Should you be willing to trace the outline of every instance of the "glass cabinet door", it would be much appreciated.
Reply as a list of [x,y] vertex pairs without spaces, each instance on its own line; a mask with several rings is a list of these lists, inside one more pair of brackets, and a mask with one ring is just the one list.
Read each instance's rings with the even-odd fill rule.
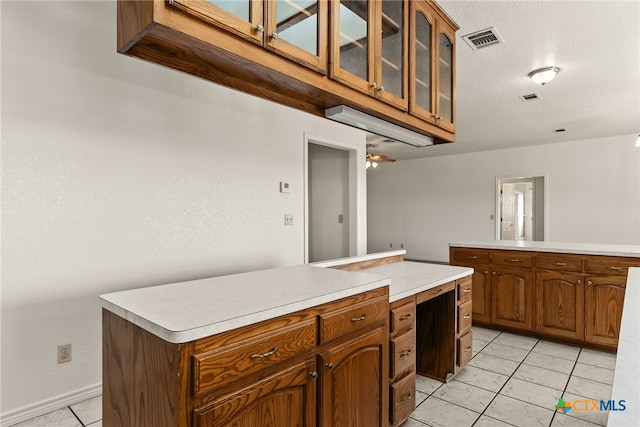
[[444,32],[440,32],[438,43],[438,97],[437,112],[439,123],[442,127],[451,127],[454,121],[453,98],[453,81],[454,77],[453,70],[453,48],[452,38]]
[[433,85],[434,75],[432,67],[434,20],[425,10],[421,10],[416,4],[416,10],[413,11],[412,22],[413,32],[411,42],[412,69],[410,87],[411,92],[410,111],[421,118],[433,121],[433,112],[435,108],[435,104],[433,94]]
[[344,83],[361,90],[373,93],[374,74],[372,42],[371,44],[373,10],[375,5],[373,1],[363,0],[340,0],[332,2],[332,60],[330,66],[331,77],[338,79]]
[[387,101],[397,105],[406,110],[407,106],[407,95],[408,87],[407,83],[408,43],[406,23],[408,14],[408,2],[393,0],[383,0],[380,18],[378,22],[381,36],[380,46],[381,44],[380,60],[375,62],[380,75],[375,80],[379,85],[376,95]]
[[269,2],[269,22],[267,36],[267,45],[294,60],[307,64],[321,72],[326,73],[327,55],[327,2],[322,0],[276,0]]
[[197,18],[215,25],[246,39],[258,44],[262,44],[264,30],[263,13],[263,0],[170,0],[168,4],[181,10]]

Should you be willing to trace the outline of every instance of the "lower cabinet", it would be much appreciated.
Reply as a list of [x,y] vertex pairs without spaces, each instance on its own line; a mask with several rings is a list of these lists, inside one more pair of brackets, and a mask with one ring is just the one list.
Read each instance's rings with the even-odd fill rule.
[[[640,259],[631,257],[520,251],[450,247],[451,264],[474,268],[473,281],[473,319],[475,323],[507,330],[520,331],[573,343],[612,350],[617,348],[628,271],[629,267],[640,267]],[[480,302],[487,293],[491,298],[484,304]]]
[[626,277],[620,276],[587,276],[586,279],[585,301],[585,339],[590,342],[602,345],[616,347],[618,342],[626,285]]
[[316,426],[316,390],[318,378],[315,359],[307,362],[276,374],[264,380],[247,386],[240,391],[220,399],[208,407],[194,410],[194,427],[214,426],[218,427],[245,426],[272,426],[285,427]]
[[534,330],[547,336],[580,340],[584,340],[584,276],[579,274],[548,271],[536,272],[535,290],[534,288],[535,313]]
[[415,398],[416,340],[415,324],[416,312],[415,295],[390,304],[390,367],[389,371],[390,381],[390,389],[389,422],[392,427],[398,426],[405,422],[415,409]]
[[262,426],[285,427],[342,426],[365,427],[387,427],[389,418],[389,297],[387,286],[297,312],[182,344],[169,343],[113,313],[103,309],[103,424],[107,426],[245,427]]
[[[319,426],[327,427],[350,426],[356,427],[381,426],[385,425],[388,419],[387,400],[383,398],[387,383],[386,379],[387,371],[381,367],[388,365],[387,346],[383,345],[388,336],[384,330],[379,329],[331,349],[321,355],[321,402]],[[273,425],[262,423],[261,425]]]
[[532,312],[533,308],[532,299],[533,295],[532,282],[533,273],[529,270],[522,268],[500,267],[492,268],[491,287],[491,324],[527,331],[532,330],[533,320]]

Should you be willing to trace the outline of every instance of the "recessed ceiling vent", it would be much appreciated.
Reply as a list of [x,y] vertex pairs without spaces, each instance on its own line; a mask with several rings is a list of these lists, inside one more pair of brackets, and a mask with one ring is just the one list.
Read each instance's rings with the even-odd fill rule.
[[530,93],[532,94],[528,94],[520,96],[520,99],[525,102],[533,101],[541,99],[540,95],[537,93]]
[[466,35],[462,37],[472,49],[476,50],[498,44],[503,43],[503,41],[493,26],[489,28],[472,33]]
[[554,129],[553,132],[556,133],[561,133],[566,132],[566,129],[564,128],[560,128],[558,129]]

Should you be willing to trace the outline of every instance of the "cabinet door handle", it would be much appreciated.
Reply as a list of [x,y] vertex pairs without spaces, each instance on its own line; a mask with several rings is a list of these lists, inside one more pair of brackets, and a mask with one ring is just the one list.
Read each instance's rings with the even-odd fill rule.
[[276,33],[275,31],[271,33],[271,39],[278,39],[278,36],[279,38],[277,31]]
[[577,284],[581,284],[582,283],[580,279],[578,279],[577,282]]
[[622,267],[614,266],[610,266],[612,267],[608,267],[612,270],[622,270]]
[[471,292],[471,288],[463,288],[463,293],[467,293]]
[[519,259],[515,259],[516,258],[512,259],[509,259],[509,262],[520,262]]
[[566,263],[562,262],[556,262],[555,265],[558,266],[566,266]]
[[463,351],[466,353],[472,351],[472,347],[468,347]]
[[328,363],[325,365],[328,370],[331,371],[334,369],[334,364],[332,363]]
[[311,371],[313,372],[309,372],[309,377],[314,380],[317,379],[318,375],[319,374],[315,371]]
[[587,283],[587,285],[591,285],[594,283],[590,280],[588,280]]
[[264,26],[261,24],[257,24],[255,29],[256,31],[256,32],[260,33],[264,32]]
[[479,257],[475,256],[467,256],[468,259],[476,259]]
[[407,314],[402,316],[398,319],[401,321],[403,321],[411,319],[412,315],[411,314]]
[[412,350],[411,349],[407,351],[401,354],[400,353],[400,358],[404,358],[408,357],[412,354]]
[[402,402],[405,402],[411,399],[412,398],[412,394],[410,393],[403,395],[401,399]]
[[370,85],[371,88],[375,90],[375,89],[379,88],[378,87],[376,82],[372,82]]
[[352,324],[353,323],[366,320],[366,314],[363,314],[363,315],[359,317],[355,317],[351,319]]
[[252,359],[258,359],[267,358],[271,356],[277,352],[278,348],[279,347],[273,347],[271,350],[265,353],[261,354],[253,354],[249,357]]
[[471,318],[471,314],[470,314],[463,316],[463,319],[467,319]]

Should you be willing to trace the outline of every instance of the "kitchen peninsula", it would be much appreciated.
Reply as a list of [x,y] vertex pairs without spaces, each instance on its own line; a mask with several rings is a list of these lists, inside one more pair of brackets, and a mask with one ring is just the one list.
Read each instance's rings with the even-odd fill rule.
[[475,270],[473,277],[473,323],[498,329],[612,351],[616,350],[618,341],[629,268],[640,267],[640,246],[550,242],[503,241],[450,243],[450,264],[471,267]]
[[[350,417],[370,426],[402,423],[415,407],[415,365],[418,372],[445,380],[455,374],[471,356],[470,268],[403,262],[404,250],[333,261],[329,264],[286,267],[144,288],[102,295],[103,313],[103,422],[107,425],[132,425],[212,426],[255,417],[272,417],[273,425],[335,425],[335,420]],[[435,332],[427,338],[428,342],[415,341],[415,331],[422,328]],[[358,271],[342,271],[340,267],[350,264],[371,267]],[[353,403],[354,396],[346,392],[347,385],[358,390],[358,406]],[[367,376],[357,375],[362,369],[372,374]]]

